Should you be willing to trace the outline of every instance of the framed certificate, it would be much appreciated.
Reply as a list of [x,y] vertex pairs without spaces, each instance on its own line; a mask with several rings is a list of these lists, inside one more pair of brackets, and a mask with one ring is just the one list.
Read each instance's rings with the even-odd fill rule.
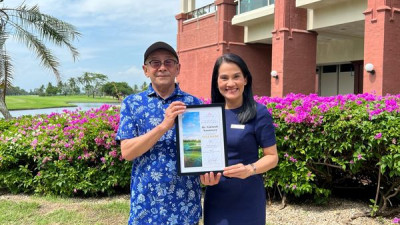
[[177,162],[179,175],[186,175],[203,174],[207,172],[218,172],[223,170],[227,165],[226,139],[225,116],[224,104],[207,104],[203,105],[188,105],[185,112],[177,117],[175,122],[178,153],[178,158]]

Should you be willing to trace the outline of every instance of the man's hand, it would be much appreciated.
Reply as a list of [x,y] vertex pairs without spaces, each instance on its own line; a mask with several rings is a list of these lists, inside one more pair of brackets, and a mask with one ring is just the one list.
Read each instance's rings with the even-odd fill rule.
[[165,116],[163,122],[159,125],[161,125],[167,130],[171,129],[174,125],[176,116],[183,113],[186,109],[186,105],[182,102],[178,101],[174,101],[176,102],[172,102],[168,107],[165,112]]

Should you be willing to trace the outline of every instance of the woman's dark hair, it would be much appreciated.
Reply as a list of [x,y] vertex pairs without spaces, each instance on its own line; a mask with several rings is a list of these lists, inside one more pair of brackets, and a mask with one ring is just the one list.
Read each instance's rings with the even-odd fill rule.
[[213,70],[212,78],[211,91],[211,103],[225,103],[225,99],[220,92],[218,88],[218,83],[219,69],[222,63],[233,63],[237,65],[241,70],[245,79],[247,79],[247,83],[244,87],[243,98],[243,103],[239,110],[238,117],[238,121],[243,124],[254,118],[256,115],[256,103],[253,96],[252,89],[252,77],[250,72],[246,64],[243,59],[239,56],[233,53],[229,53],[223,55],[216,60]]

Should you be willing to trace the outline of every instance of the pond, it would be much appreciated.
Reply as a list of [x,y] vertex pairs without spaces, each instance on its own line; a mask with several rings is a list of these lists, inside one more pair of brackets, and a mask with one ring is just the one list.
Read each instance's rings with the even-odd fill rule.
[[[98,108],[105,104],[110,105],[120,105],[120,103],[71,103],[77,106],[75,107],[68,107],[52,108],[40,109],[20,110],[16,110],[10,111],[11,115],[14,117],[18,117],[24,115],[28,115],[49,114],[54,112],[57,113],[62,113],[62,111],[66,109],[66,110],[73,111],[79,108],[79,110],[84,111],[90,110],[90,109],[94,108]],[[0,112],[0,118],[4,118],[3,117]]]

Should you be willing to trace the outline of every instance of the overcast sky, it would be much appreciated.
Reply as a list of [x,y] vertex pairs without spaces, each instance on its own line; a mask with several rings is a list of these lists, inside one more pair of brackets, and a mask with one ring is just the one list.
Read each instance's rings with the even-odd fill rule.
[[[71,77],[81,76],[85,72],[93,72],[107,75],[110,81],[127,82],[132,86],[136,84],[140,85],[145,81],[150,82],[142,73],[143,55],[146,48],[155,41],[161,40],[169,43],[176,49],[177,22],[174,16],[180,12],[180,0],[56,0],[25,0],[25,4],[29,6],[38,5],[42,13],[49,14],[74,25],[82,35],[74,44],[80,53],[79,59],[74,62],[69,51],[65,48],[51,47],[54,53],[61,63],[60,71],[64,82]],[[40,61],[24,45],[9,38],[6,43],[7,50],[12,58],[14,67],[14,79],[13,84],[28,91],[35,88],[39,88],[43,83],[45,87],[49,81],[56,85],[56,80],[51,71],[39,65]],[[14,7],[21,4],[24,0],[3,0],[2,6]],[[196,0],[196,8],[213,2],[213,0]]]

